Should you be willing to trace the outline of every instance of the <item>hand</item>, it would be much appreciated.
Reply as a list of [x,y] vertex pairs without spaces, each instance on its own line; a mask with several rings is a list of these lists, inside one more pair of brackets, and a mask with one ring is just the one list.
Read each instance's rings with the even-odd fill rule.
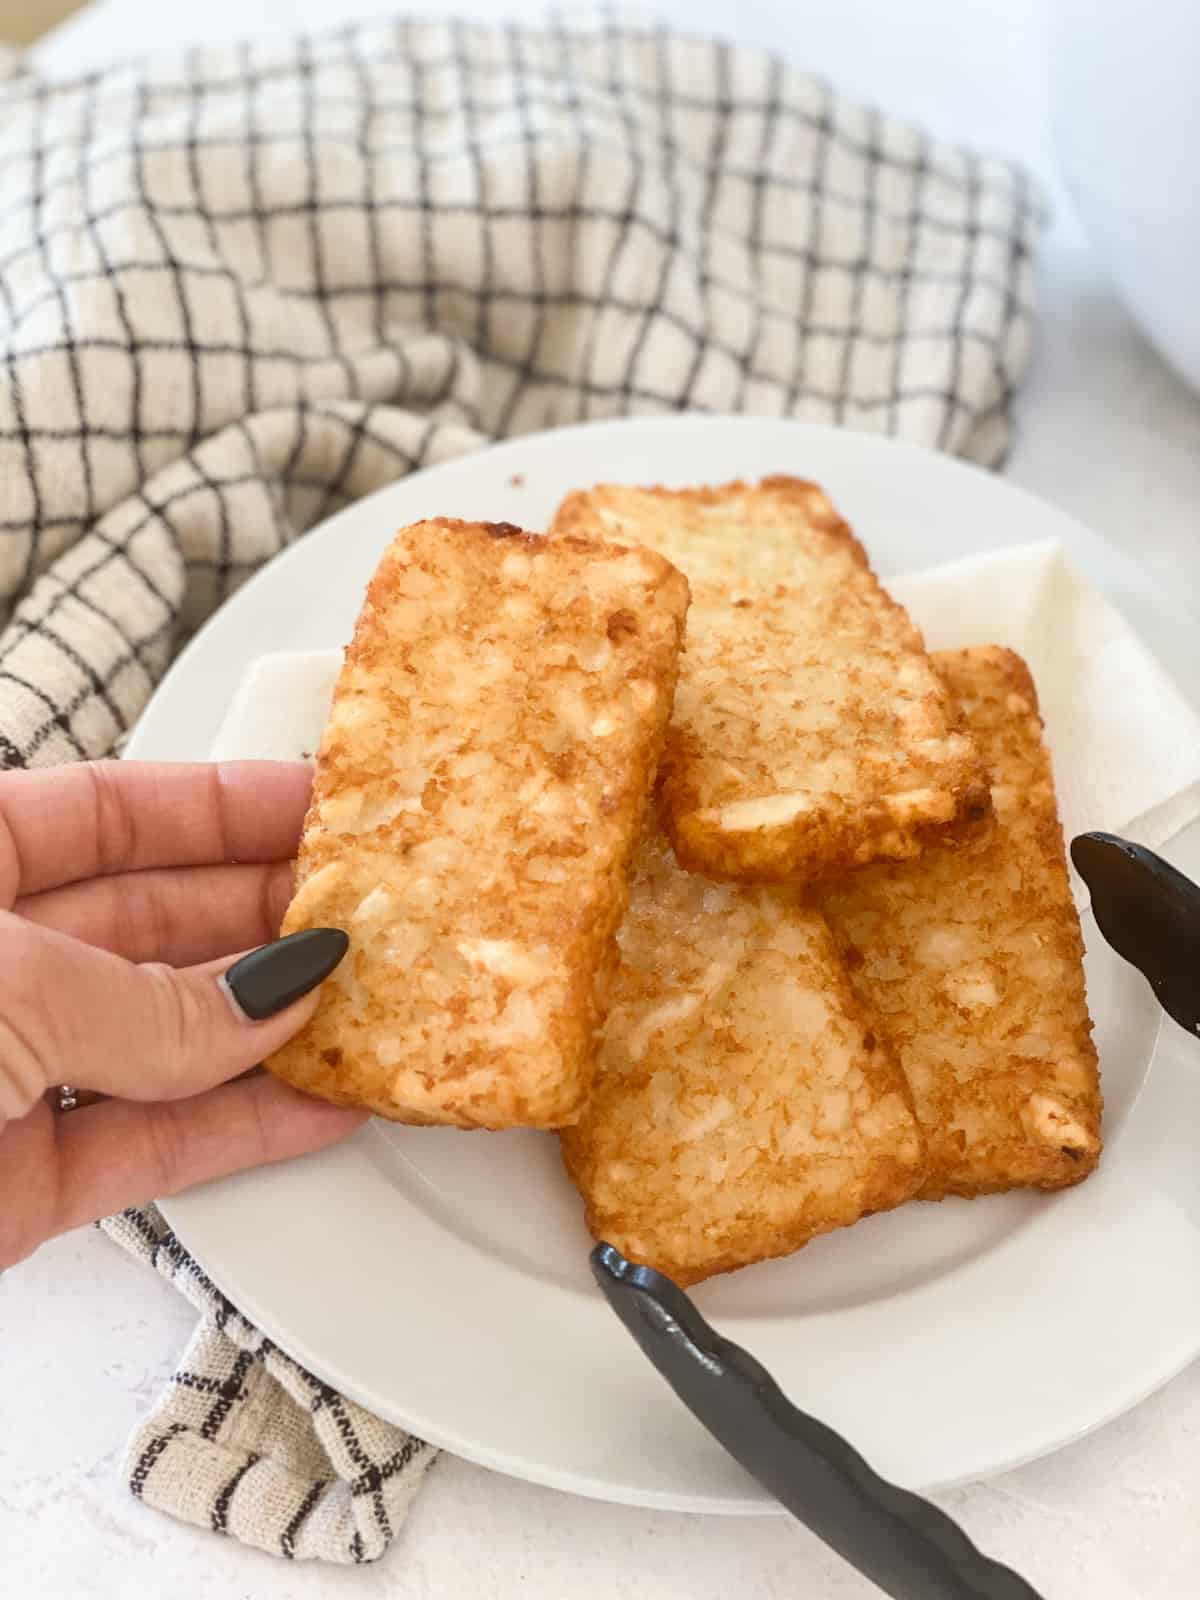
[[[301,1027],[317,1004],[316,992],[294,999],[332,969],[345,946],[331,935],[296,949],[273,946],[221,987],[237,953],[275,938],[292,889],[290,868],[312,782],[306,766],[268,763],[177,766],[112,762],[0,775],[0,1268],[21,1259],[52,1235],[97,1217],[254,1164],[286,1158],[327,1144],[359,1125],[366,1115],[305,1096],[266,1074],[241,1077]],[[111,1098],[58,1115],[42,1096],[61,1082]]]

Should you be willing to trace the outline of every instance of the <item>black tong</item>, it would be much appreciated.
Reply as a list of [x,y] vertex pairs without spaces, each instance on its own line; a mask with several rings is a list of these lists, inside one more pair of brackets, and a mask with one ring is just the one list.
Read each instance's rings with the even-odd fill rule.
[[739,1463],[814,1533],[894,1600],[1041,1600],[1036,1591],[1009,1568],[983,1555],[948,1516],[926,1499],[888,1483],[836,1432],[791,1404],[765,1369],[746,1350],[715,1333],[680,1287],[652,1269],[630,1263],[611,1245],[599,1244],[590,1256],[593,1272],[614,1311],[681,1400]]
[[1072,861],[1091,891],[1093,914],[1107,943],[1146,977],[1163,1008],[1186,1032],[1200,1036],[1200,887],[1152,851],[1110,834],[1092,831],[1076,837],[1071,844]]

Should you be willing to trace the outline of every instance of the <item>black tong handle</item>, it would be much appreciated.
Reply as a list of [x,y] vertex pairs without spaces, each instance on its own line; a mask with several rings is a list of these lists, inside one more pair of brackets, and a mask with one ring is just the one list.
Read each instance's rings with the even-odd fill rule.
[[600,1243],[591,1254],[592,1271],[614,1311],[682,1401],[736,1460],[816,1535],[895,1600],[1041,1600],[1033,1588],[1009,1568],[983,1555],[950,1518],[924,1498],[886,1482],[838,1433],[794,1407],[757,1360],[713,1330],[681,1289],[655,1270],[629,1263],[614,1247]]

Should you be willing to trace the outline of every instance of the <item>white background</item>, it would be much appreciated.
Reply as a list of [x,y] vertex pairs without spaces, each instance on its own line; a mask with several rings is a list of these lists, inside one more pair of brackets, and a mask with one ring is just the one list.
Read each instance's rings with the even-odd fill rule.
[[[192,1326],[193,1314],[175,1292],[90,1230],[61,1239],[0,1279],[0,1592],[27,1600],[168,1595],[183,1600],[307,1600],[343,1594],[395,1600],[654,1596],[654,1600],[722,1600],[741,1595],[807,1600],[867,1600],[876,1593],[788,1519],[702,1519],[604,1506],[511,1481],[446,1457],[437,1464],[398,1544],[378,1566],[353,1572],[289,1565],[179,1525],[134,1503],[116,1476],[124,1437],[167,1378]],[[942,135],[987,146],[1025,160],[1048,189],[1056,214],[1041,255],[1039,345],[1019,410],[1009,477],[1065,507],[1127,549],[1200,620],[1200,400],[1177,381],[1132,326],[1078,228],[1056,177],[1049,130],[1048,11],[1046,0],[810,0],[659,0],[658,13],[690,27],[766,45]],[[1194,1367],[1127,1417],[1045,1461],[942,1498],[984,1548],[1013,1563],[1052,1600],[1184,1600],[1196,1594],[1200,1556],[1200,1367]],[[186,9],[160,0],[100,0],[38,47],[38,69],[62,75],[143,50],[333,22],[387,11],[389,0],[210,0]],[[475,0],[452,9],[480,16],[537,16],[532,0]]]

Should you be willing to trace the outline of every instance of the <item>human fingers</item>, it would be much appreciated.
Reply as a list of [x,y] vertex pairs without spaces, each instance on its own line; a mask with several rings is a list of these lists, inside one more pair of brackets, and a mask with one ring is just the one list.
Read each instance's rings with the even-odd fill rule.
[[242,762],[210,764],[144,763],[114,761],[0,774],[0,905],[11,906],[16,899],[89,878],[156,867],[284,860],[293,856],[311,789],[311,769],[302,763]]
[[250,1167],[293,1157],[322,1147],[348,1134],[366,1119],[365,1111],[337,1106],[303,1094],[265,1073],[224,1085],[188,1099],[144,1105],[112,1100],[57,1119],[59,1174],[53,1232]]
[[293,872],[290,862],[154,869],[93,879],[20,899],[13,908],[17,915],[138,963],[160,959],[178,967],[208,961],[222,954],[263,944],[276,936],[292,894]]
[[46,1239],[73,1226],[250,1165],[283,1159],[319,1148],[354,1130],[367,1113],[332,1105],[301,1094],[267,1075],[257,1075],[169,1104],[137,1105],[112,1100],[58,1117],[43,1100],[24,1117],[0,1128],[0,1271],[25,1258]]
[[308,1019],[317,1002],[313,990],[335,967],[347,950],[347,935],[336,929],[309,930],[272,943],[231,964],[227,959],[179,970],[162,964],[138,965],[7,913],[0,912],[0,1118],[23,1117],[47,1086],[59,1082],[139,1101],[184,1098],[247,1070],[283,1044]]
[[6,1122],[0,1117],[0,1272],[26,1257],[50,1234],[48,1219],[53,1216],[57,1198],[56,1119],[44,1099],[19,1119]]

